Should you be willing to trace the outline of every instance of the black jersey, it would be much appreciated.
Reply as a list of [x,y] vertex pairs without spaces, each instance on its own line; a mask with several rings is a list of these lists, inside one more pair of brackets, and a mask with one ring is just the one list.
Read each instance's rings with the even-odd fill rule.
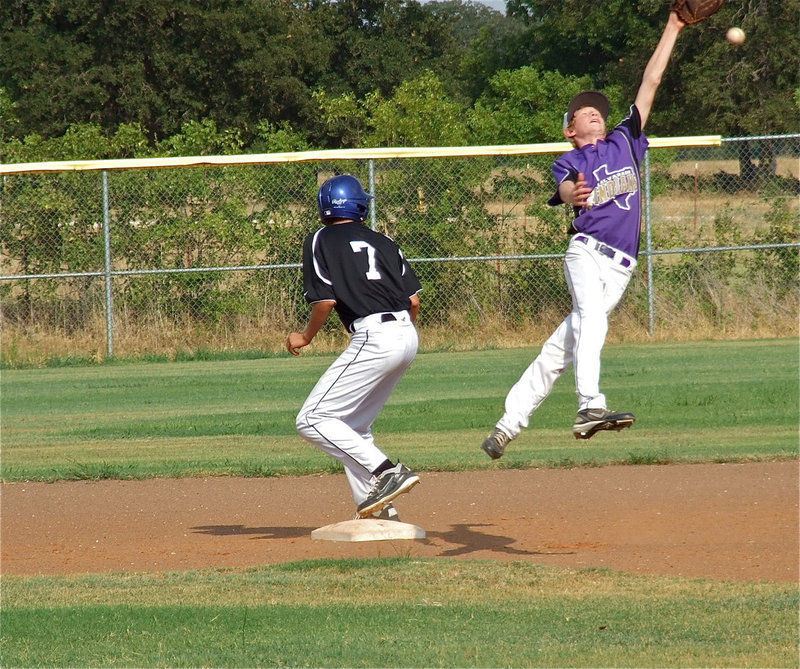
[[346,222],[327,225],[305,238],[303,253],[304,296],[309,303],[330,300],[335,300],[335,308],[343,324],[348,329],[354,320],[374,313],[406,310],[410,309],[410,296],[421,290],[421,284],[396,244],[392,239],[357,222]]

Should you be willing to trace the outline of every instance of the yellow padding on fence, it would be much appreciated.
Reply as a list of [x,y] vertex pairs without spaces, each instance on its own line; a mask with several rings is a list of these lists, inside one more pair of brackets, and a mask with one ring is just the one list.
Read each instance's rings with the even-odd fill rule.
[[[0,165],[0,175],[43,172],[116,170],[151,168],[222,166],[342,160],[354,160],[411,158],[504,156],[560,153],[572,149],[568,142],[485,146],[449,147],[407,147],[325,150],[264,154],[145,158],[133,159],[36,162]],[[672,148],[714,146],[721,146],[721,135],[664,138],[650,138],[650,147],[655,148]]]

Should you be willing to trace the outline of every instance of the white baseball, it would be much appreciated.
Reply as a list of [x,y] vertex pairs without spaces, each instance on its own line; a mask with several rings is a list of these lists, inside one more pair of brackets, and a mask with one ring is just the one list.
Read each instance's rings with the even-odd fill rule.
[[740,28],[736,27],[732,27],[727,30],[726,37],[728,42],[734,45],[741,45],[745,40],[745,35],[744,31]]

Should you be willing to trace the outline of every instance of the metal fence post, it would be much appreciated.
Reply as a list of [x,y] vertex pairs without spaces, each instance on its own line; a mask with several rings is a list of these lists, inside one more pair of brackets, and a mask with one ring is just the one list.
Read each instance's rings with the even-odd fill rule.
[[[369,192],[375,196],[375,183],[374,162],[373,158],[368,160],[369,172]],[[376,230],[376,203],[373,199],[372,205],[370,208],[370,213],[371,229]]]
[[103,169],[102,174],[103,208],[104,250],[105,299],[106,305],[106,327],[107,349],[107,357],[113,358],[113,307],[112,286],[111,263],[110,226],[109,200],[108,193],[108,171]]
[[654,322],[655,318],[654,309],[653,257],[652,252],[651,198],[650,177],[650,169],[649,150],[646,150],[644,158],[644,170],[645,174],[644,189],[644,198],[645,210],[644,214],[645,222],[645,236],[646,240],[645,244],[647,268],[647,289],[648,311],[648,332],[651,339],[654,335]]

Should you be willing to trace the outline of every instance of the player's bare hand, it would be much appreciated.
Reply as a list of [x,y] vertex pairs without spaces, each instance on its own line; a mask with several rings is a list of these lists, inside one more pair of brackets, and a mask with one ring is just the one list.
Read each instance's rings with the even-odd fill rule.
[[288,336],[286,342],[286,348],[291,355],[298,356],[300,353],[300,349],[308,345],[310,342],[303,333],[295,332],[291,332]]
[[569,204],[570,204],[576,207],[582,207],[586,206],[592,190],[588,187],[587,182],[583,173],[579,173],[573,190],[572,191]]

